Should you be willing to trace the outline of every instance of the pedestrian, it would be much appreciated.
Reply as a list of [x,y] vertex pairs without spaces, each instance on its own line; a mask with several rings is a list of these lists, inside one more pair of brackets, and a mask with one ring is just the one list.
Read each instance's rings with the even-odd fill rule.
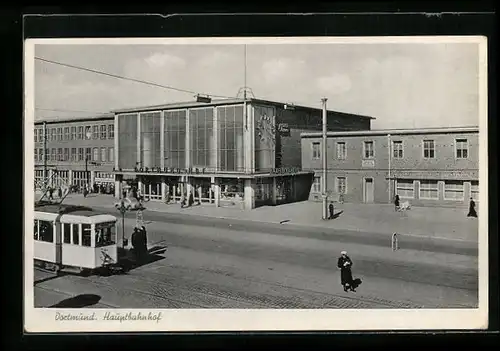
[[477,213],[475,209],[475,203],[471,196],[469,206],[469,211],[467,215],[467,217],[476,217],[477,219]]
[[394,202],[395,207],[395,211],[398,211],[400,207],[400,199],[398,194],[396,194]]
[[53,200],[54,199],[53,197],[54,189],[51,187],[49,187],[49,200]]
[[334,201],[330,202],[329,207],[329,219],[333,219],[334,217],[334,206],[333,202]]
[[57,191],[58,195],[59,198],[62,199],[62,190],[60,186]]
[[350,290],[354,292],[356,291],[354,287],[351,266],[352,268],[352,261],[348,255],[347,257],[347,253],[346,251],[342,251],[341,253],[341,257],[339,257],[337,266],[341,271],[341,283],[344,287],[344,291],[346,291]]

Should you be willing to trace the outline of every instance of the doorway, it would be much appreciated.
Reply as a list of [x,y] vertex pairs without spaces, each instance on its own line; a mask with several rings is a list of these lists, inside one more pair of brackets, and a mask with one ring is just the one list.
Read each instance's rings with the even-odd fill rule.
[[374,201],[374,185],[373,178],[364,178],[364,202],[367,203],[373,203]]

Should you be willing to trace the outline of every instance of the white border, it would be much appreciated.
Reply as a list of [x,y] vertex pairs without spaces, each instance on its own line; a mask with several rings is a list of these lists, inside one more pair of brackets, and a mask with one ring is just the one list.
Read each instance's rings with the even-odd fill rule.
[[[223,310],[212,309],[208,310],[161,310],[163,319],[159,323],[106,321],[55,322],[55,312],[71,312],[64,310],[34,308],[33,283],[33,237],[32,232],[34,195],[32,191],[34,183],[33,141],[34,117],[34,44],[69,45],[102,44],[111,45],[180,44],[184,45],[271,44],[314,44],[445,43],[474,43],[479,45],[479,81],[480,93],[479,120],[480,133],[487,133],[487,38],[478,36],[430,37],[416,36],[414,37],[351,37],[333,38],[329,37],[245,38],[168,38],[52,39],[30,39],[25,41],[25,69],[24,74],[25,84],[24,163],[26,171],[24,175],[25,231],[24,267],[25,319],[25,330],[29,332],[92,332],[131,331],[135,332],[148,331],[239,331],[348,330],[388,330],[485,329],[488,324],[488,226],[487,219],[488,161],[487,138],[480,137],[479,177],[481,210],[479,216],[479,307],[475,309],[465,309],[365,310]],[[95,312],[97,316],[103,316],[106,310],[85,309],[78,312]],[[151,310],[133,310],[147,313]],[[121,309],[114,312],[129,312]]]

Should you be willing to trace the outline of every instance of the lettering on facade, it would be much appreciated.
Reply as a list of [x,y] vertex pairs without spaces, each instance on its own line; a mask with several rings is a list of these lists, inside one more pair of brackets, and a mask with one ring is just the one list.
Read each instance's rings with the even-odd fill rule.
[[373,168],[375,165],[375,161],[370,159],[366,159],[368,160],[362,160],[362,167],[368,167]]
[[298,167],[286,167],[284,168],[278,168],[272,169],[270,173],[273,174],[280,174],[291,173],[295,173],[300,172],[301,169]]
[[185,174],[203,174],[207,173],[207,169],[205,168],[186,168],[164,167],[165,168],[158,167],[134,167],[134,172],[143,173],[162,173]]
[[290,129],[288,123],[279,123],[278,126],[278,131],[281,136],[290,136]]

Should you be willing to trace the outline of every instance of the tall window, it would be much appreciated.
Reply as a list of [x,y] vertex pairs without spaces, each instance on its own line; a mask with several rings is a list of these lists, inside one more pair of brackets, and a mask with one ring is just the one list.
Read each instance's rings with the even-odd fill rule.
[[434,158],[435,156],[435,144],[434,140],[424,140],[423,143],[423,157],[426,158]]
[[39,160],[38,155],[38,150],[36,147],[34,150],[34,161],[37,162]]
[[114,162],[114,149],[115,148],[111,147],[109,149],[108,155],[109,153],[108,157],[108,161],[110,162]]
[[34,142],[37,143],[38,141],[38,135],[39,129],[34,129]]
[[219,155],[219,169],[223,171],[244,171],[244,151],[243,130],[244,126],[243,105],[238,105],[236,106],[226,106],[217,108],[218,118],[218,124],[217,129],[218,133]]
[[64,140],[66,141],[70,140],[70,128],[68,127],[64,127]]
[[57,139],[58,141],[62,141],[63,139],[63,132],[62,127],[58,127],[60,128],[57,128]]
[[107,138],[110,139],[114,139],[114,124],[108,124],[107,129]]
[[132,169],[136,166],[137,158],[137,114],[118,115],[118,130],[117,134],[118,142],[118,167],[125,169]]
[[318,142],[313,142],[312,145],[312,158],[313,160],[317,160],[320,159],[321,155],[320,147],[320,143]]
[[345,194],[346,192],[346,177],[337,177],[336,180],[336,189],[337,193],[341,194]]
[[97,125],[93,125],[92,128],[92,138],[94,139],[98,139],[99,137],[99,126]]
[[65,162],[69,161],[69,148],[64,148],[64,161],[67,161]]
[[84,136],[85,140],[89,140],[92,139],[92,127],[90,126],[85,126],[84,132]]
[[57,161],[57,150],[56,148],[52,148],[51,151],[51,155],[50,160],[53,161]]
[[365,141],[363,145],[363,155],[365,159],[372,159],[374,156],[374,152],[373,141]]
[[92,161],[97,162],[99,161],[99,148],[95,147],[94,149],[93,147],[93,152]]
[[51,135],[50,140],[52,141],[56,141],[57,139],[57,129],[55,128],[51,128]]
[[76,130],[76,126],[72,126],[71,129],[71,140],[75,140],[77,139]]
[[216,148],[214,141],[213,116],[213,108],[196,109],[191,109],[189,112],[189,125],[190,147],[190,164],[194,167],[204,167],[211,168],[215,167]]
[[39,158],[40,162],[43,162],[44,160],[45,155],[44,150],[43,148],[40,148],[38,154],[39,152]]
[[63,161],[63,150],[62,148],[58,148],[58,155],[57,160],[59,161]]
[[341,160],[345,160],[346,158],[346,146],[345,142],[337,142],[337,159]]
[[438,199],[438,182],[434,180],[421,180],[420,183],[420,188],[419,197],[422,199]]
[[101,148],[101,162],[106,162],[107,159],[106,155],[107,157],[107,149],[105,148]]
[[393,158],[395,158],[399,159],[403,158],[403,142],[401,141],[393,141]]
[[140,116],[141,127],[140,132],[140,154],[141,166],[150,168],[153,167],[159,167],[161,164],[160,154],[161,142],[160,134],[161,116],[161,112],[149,112],[145,113],[141,113]]
[[77,160],[77,149],[75,148],[71,148],[71,160],[72,162],[76,162]]
[[464,185],[463,181],[457,180],[447,180],[444,184],[444,199],[447,200],[454,200],[463,201],[464,199]]
[[311,192],[316,193],[320,193],[321,191],[321,177],[317,176],[315,176],[313,181],[312,188]]
[[398,179],[396,183],[396,193],[402,198],[414,199],[414,182],[413,180],[403,179]]
[[90,148],[86,148],[85,153],[85,159],[89,161],[93,160],[92,159],[92,149]]
[[107,126],[105,125],[101,125],[100,128],[100,139],[106,139],[107,135]]
[[82,126],[78,126],[78,140],[83,140],[84,138],[84,127]]
[[468,143],[467,139],[457,139],[456,142],[456,158],[459,158],[464,159],[468,158]]
[[477,181],[472,181],[471,184],[471,188],[470,190],[472,199],[475,201],[479,201],[479,182]]
[[78,161],[84,161],[84,149],[82,148],[78,148]]

